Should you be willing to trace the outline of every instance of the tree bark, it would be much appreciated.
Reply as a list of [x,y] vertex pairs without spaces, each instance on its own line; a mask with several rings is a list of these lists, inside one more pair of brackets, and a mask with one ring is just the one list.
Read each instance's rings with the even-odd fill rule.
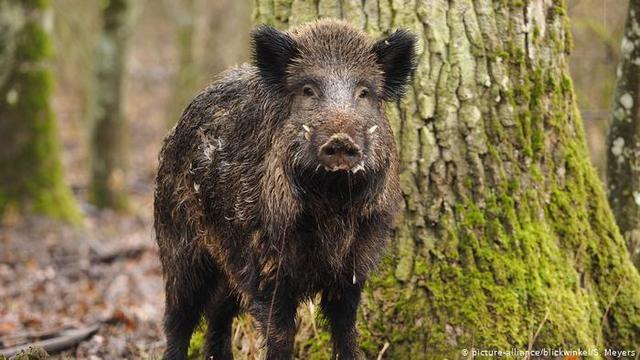
[[[468,0],[378,1],[330,0],[255,0],[255,23],[268,23],[282,29],[324,16],[344,18],[376,37],[402,26],[419,35],[419,64],[407,98],[387,108],[399,146],[405,213],[398,223],[396,237],[380,271],[369,284],[360,319],[361,345],[371,359],[388,343],[385,359],[465,358],[464,349],[597,349],[602,357],[604,348],[640,350],[640,277],[631,262],[623,240],[611,214],[603,189],[589,161],[581,119],[576,107],[572,83],[565,64],[571,41],[564,2],[544,0],[514,1]],[[326,346],[309,346],[308,351],[325,351]]]
[[2,147],[0,154],[0,216],[14,212],[23,213],[34,212],[77,223],[81,219],[70,190],[64,181],[56,130],[55,119],[50,106],[52,83],[50,68],[50,59],[52,48],[50,43],[51,21],[51,14],[48,1],[0,0],[0,143]]
[[640,268],[640,0],[630,0],[629,5],[628,17],[622,42],[622,59],[619,65],[611,122],[608,135],[607,162],[607,173],[609,196],[609,202],[621,231],[626,241],[632,260],[637,268]]
[[122,107],[122,97],[123,81],[126,63],[126,51],[129,28],[128,21],[130,2],[126,0],[109,0],[104,2],[102,13],[103,27],[96,51],[92,89],[91,124],[91,171],[90,200],[97,206],[102,208],[106,207],[121,210],[126,210],[128,206],[127,198],[126,173],[126,124]]

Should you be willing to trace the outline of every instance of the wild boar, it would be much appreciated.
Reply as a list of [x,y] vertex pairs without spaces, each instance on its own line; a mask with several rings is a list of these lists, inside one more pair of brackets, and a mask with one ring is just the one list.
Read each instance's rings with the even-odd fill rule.
[[208,359],[232,359],[231,332],[233,318],[245,311],[253,316],[264,340],[267,359],[290,359],[293,355],[297,304],[320,293],[320,307],[331,331],[334,357],[349,359],[358,358],[356,315],[363,287],[388,242],[401,199],[398,176],[398,161],[392,130],[383,110],[384,101],[399,101],[414,69],[416,37],[402,29],[377,42],[342,20],[321,20],[283,32],[268,26],[259,26],[252,32],[253,64],[240,66],[226,72],[193,100],[165,141],[160,154],[155,195],[155,228],[166,285],[166,305],[164,325],[167,342],[164,358],[184,359],[193,330],[203,313],[208,323],[205,350]]

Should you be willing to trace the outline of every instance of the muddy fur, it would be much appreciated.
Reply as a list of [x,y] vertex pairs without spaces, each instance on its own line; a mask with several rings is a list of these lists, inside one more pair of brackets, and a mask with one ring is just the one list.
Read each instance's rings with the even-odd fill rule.
[[[190,337],[202,313],[209,324],[205,351],[209,359],[231,359],[231,326],[233,318],[245,310],[254,317],[265,341],[267,359],[288,359],[292,358],[296,308],[300,302],[321,293],[321,308],[332,333],[334,357],[345,359],[358,358],[355,323],[362,287],[377,263],[390,236],[393,220],[399,206],[398,162],[391,129],[383,111],[383,101],[398,101],[413,69],[415,37],[401,30],[377,42],[342,21],[325,20],[301,26],[286,33],[262,25],[253,32],[254,63],[229,70],[193,100],[165,141],[161,152],[155,195],[155,227],[166,284],[165,332],[168,340],[165,358],[185,358]],[[364,152],[361,167],[350,171],[329,171],[318,162],[318,149],[335,133],[345,134]]]

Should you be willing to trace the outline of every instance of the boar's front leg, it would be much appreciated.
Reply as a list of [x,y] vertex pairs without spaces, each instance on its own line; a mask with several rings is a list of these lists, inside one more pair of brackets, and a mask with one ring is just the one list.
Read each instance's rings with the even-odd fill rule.
[[[234,317],[238,315],[240,308],[238,299],[234,295],[228,294],[224,294],[220,295],[216,294],[211,299],[205,310],[207,322],[207,333],[205,345],[205,359],[210,360],[233,360],[232,347],[232,325]],[[224,292],[229,293],[228,288]]]
[[288,290],[286,284],[280,283],[276,290],[275,283],[267,286],[256,296],[250,308],[250,312],[258,323],[260,329],[265,340],[266,354],[266,360],[288,360],[293,358],[294,339],[296,330],[295,320],[296,316],[297,303]]
[[168,274],[166,282],[166,294],[164,326],[167,343],[163,359],[170,360],[183,359],[187,359],[187,352],[191,336],[199,320],[204,304],[204,300],[207,297],[206,292],[202,287],[199,279],[194,280],[183,277],[178,278],[172,274]]
[[358,334],[356,328],[356,319],[358,306],[360,302],[362,287],[361,283],[353,284],[349,283],[327,288],[322,292],[321,308],[329,324],[333,345],[333,353],[332,358],[343,360],[359,359],[361,354],[357,344],[357,340]]

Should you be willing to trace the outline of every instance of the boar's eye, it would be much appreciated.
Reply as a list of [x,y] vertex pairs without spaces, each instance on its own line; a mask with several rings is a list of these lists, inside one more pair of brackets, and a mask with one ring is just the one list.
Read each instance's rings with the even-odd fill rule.
[[362,88],[357,91],[357,97],[360,99],[365,99],[369,97],[370,93],[368,89],[366,88]]
[[303,95],[306,97],[313,97],[317,96],[315,91],[312,86],[308,85],[304,85],[306,86],[303,86]]

